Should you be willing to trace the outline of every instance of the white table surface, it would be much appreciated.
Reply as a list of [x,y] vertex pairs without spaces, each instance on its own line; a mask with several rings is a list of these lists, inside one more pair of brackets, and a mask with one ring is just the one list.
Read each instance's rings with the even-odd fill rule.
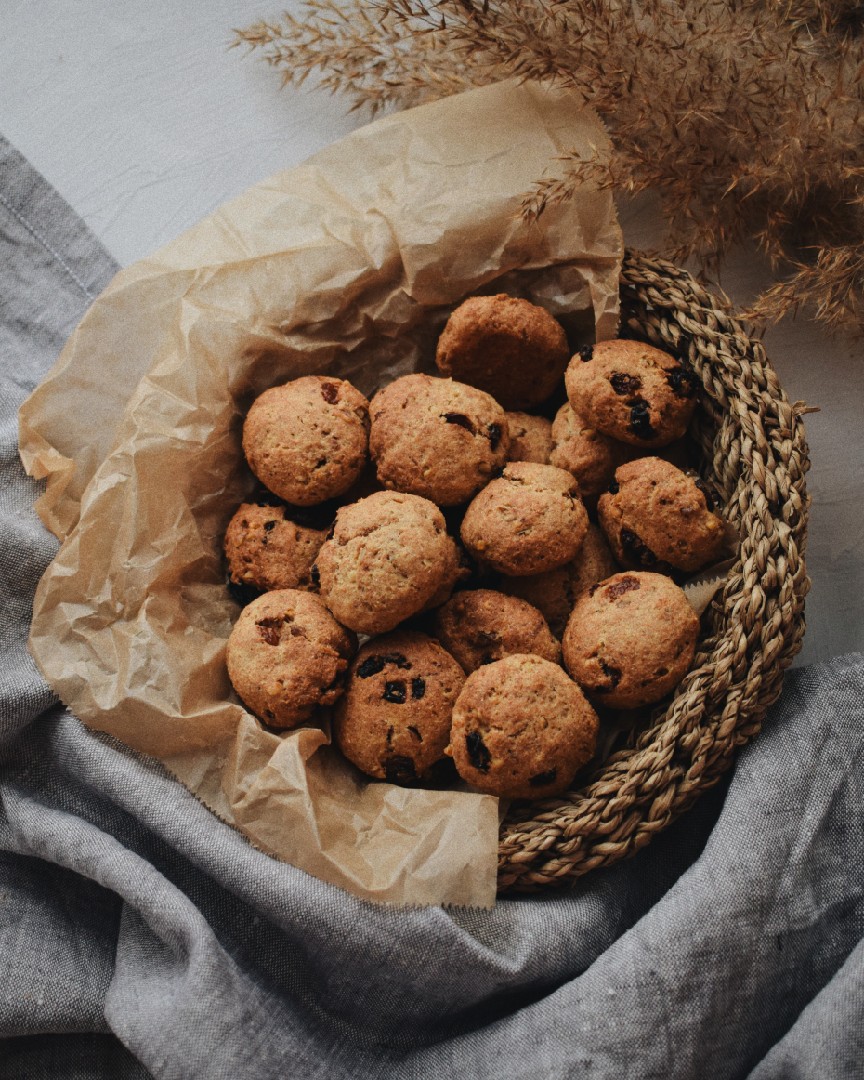
[[[301,8],[298,2],[259,3],[225,0],[2,0],[0,15],[0,131],[49,180],[123,266],[146,255],[255,182],[296,163],[368,120],[362,113],[348,113],[348,100],[312,91],[280,88],[278,75],[260,60],[229,47],[232,28]],[[768,330],[765,343],[788,396],[822,408],[806,422],[812,462],[808,485],[813,498],[807,566],[814,583],[807,605],[808,629],[801,664],[864,647],[864,342],[831,338],[816,324],[801,316]],[[720,283],[736,302],[745,303],[772,278],[753,251],[736,252],[726,263]],[[651,201],[620,210],[626,244],[637,247],[658,247],[663,239]]]

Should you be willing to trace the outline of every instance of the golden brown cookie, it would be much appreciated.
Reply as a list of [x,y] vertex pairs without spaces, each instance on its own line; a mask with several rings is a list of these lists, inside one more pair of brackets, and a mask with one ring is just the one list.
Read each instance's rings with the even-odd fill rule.
[[233,584],[251,586],[261,591],[295,588],[308,589],[314,588],[310,576],[311,568],[326,535],[325,531],[301,526],[285,517],[285,507],[266,504],[243,503],[232,517],[225,534],[224,547],[229,570],[229,579]]
[[553,442],[552,423],[544,417],[521,412],[508,412],[506,416],[510,438],[510,446],[507,461],[527,461],[542,464],[548,464]]
[[659,457],[647,457],[628,462],[616,471],[613,486],[598,501],[598,517],[618,561],[625,567],[668,573],[675,570],[692,573],[722,558],[725,542],[725,527],[723,521],[709,509],[705,495],[694,479]]
[[662,698],[680,682],[692,663],[700,623],[682,590],[663,574],[625,571],[608,578],[578,600],[571,614],[563,639],[563,654],[566,667],[588,695],[610,708],[628,709],[654,703]]
[[549,464],[570,471],[576,478],[583,497],[597,495],[606,489],[613,478],[616,467],[632,455],[632,448],[605,435],[589,423],[570,404],[566,403],[558,410],[552,425],[552,447],[549,457]]
[[580,689],[559,666],[534,655],[516,654],[477,669],[468,678],[454,708],[450,752],[460,776],[482,792],[512,798],[537,799],[566,791],[579,769],[589,761],[595,752],[598,718]]
[[618,339],[598,343],[579,352],[570,361],[565,378],[568,397],[572,407],[599,431],[617,440],[645,448],[664,446],[683,436],[696,406],[698,379],[691,370],[669,354],[641,342]]
[[370,640],[360,649],[349,671],[344,698],[340,699],[335,713],[333,730],[335,742],[349,760],[370,776],[400,784],[411,783],[420,779],[441,759],[448,744],[453,706],[465,680],[465,675],[458,663],[435,641],[418,632],[398,631]]
[[618,568],[602,530],[593,523],[589,523],[585,539],[575,558],[563,566],[541,574],[522,577],[502,578],[499,588],[510,595],[523,599],[537,608],[544,616],[553,634],[561,638],[576,600],[592,586],[616,572]]
[[443,646],[459,663],[468,673],[513,653],[531,653],[556,663],[560,661],[560,647],[540,611],[524,600],[488,589],[462,590],[435,612],[434,633]]
[[375,394],[371,404],[370,452],[376,464],[379,480],[389,489],[420,495],[442,506],[454,506],[468,501],[505,462],[509,444],[509,434],[504,410],[487,393],[459,382],[420,374],[411,374],[397,379]]
[[501,573],[516,576],[540,573],[572,560],[581,546],[587,530],[588,517],[579,495],[578,485],[571,473],[551,466],[525,462],[509,463],[499,478],[492,481],[476,496],[467,509],[461,527],[461,537],[469,553]]
[[422,610],[437,596],[444,600],[447,583],[455,581],[459,572],[459,560],[455,543],[447,533],[443,516],[438,508],[426,499],[406,493],[379,492],[337,511],[332,535],[321,547],[316,564],[321,596],[340,623],[358,632],[374,634],[391,630],[404,620]]
[[344,675],[357,644],[355,636],[336,622],[318,596],[298,590],[275,590],[262,595],[244,608],[233,628],[225,648],[229,677],[235,690],[249,709],[269,725],[282,728],[294,727],[308,719],[317,706],[331,706],[342,692]]
[[555,391],[567,366],[569,356],[566,336],[562,327],[546,310],[526,300],[501,294],[469,298],[453,311],[440,337],[436,354],[436,363],[441,373],[478,387],[490,394],[507,410],[524,410],[540,404]]
[[359,476],[367,457],[369,423],[367,399],[347,381],[328,376],[305,376],[263,392],[252,404],[243,427],[243,449],[251,470],[267,488],[288,502],[300,506],[312,506],[343,493]]

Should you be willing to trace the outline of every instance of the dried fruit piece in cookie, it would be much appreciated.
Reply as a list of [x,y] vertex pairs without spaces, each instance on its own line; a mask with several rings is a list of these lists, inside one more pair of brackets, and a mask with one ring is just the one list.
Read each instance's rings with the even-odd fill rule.
[[565,666],[589,696],[611,708],[628,709],[654,703],[671,691],[685,675],[693,660],[700,621],[682,590],[663,574],[625,571],[606,579],[577,601],[567,625],[562,644]]
[[455,658],[466,672],[472,672],[481,666],[515,653],[531,653],[556,663],[560,661],[560,647],[540,611],[525,601],[491,589],[463,590],[435,612],[434,633],[441,643]]
[[449,379],[436,378],[422,374],[411,374],[397,379],[375,394],[371,403],[370,451],[376,464],[379,480],[389,489],[420,495],[442,506],[454,506],[468,501],[489,479],[493,472],[504,464],[509,446],[509,434],[504,411],[492,397],[480,390]]
[[595,344],[589,361],[579,354],[573,357],[567,369],[565,380],[569,400],[573,408],[598,430],[617,440],[645,448],[665,446],[684,435],[695,408],[699,382],[691,369],[669,354],[644,343],[630,340],[616,339]]
[[549,397],[557,388],[568,362],[568,347],[565,332],[555,318],[544,309],[524,299],[499,294],[469,298],[453,311],[439,339],[435,361],[442,374],[453,377],[488,392],[507,410],[522,410],[538,405]]
[[692,573],[721,558],[725,543],[725,524],[709,507],[705,494],[695,479],[659,457],[645,457],[627,463],[616,470],[614,488],[598,499],[598,517],[619,562],[626,567],[664,572],[678,571]]
[[536,607],[546,619],[553,634],[561,638],[576,600],[592,586],[616,572],[618,568],[602,530],[590,522],[585,539],[575,558],[563,566],[537,575],[504,578],[498,586],[502,591],[525,600]]
[[252,586],[261,591],[291,588],[314,589],[310,576],[311,568],[326,535],[325,531],[305,527],[286,518],[285,507],[262,504],[243,503],[232,517],[225,534],[224,545],[231,584]]
[[569,472],[551,466],[525,462],[507,464],[500,477],[492,481],[476,496],[467,509],[461,527],[461,538],[470,554],[504,574],[518,576],[540,573],[571,561],[582,545],[588,527],[588,517],[580,496],[577,482]]
[[265,391],[253,402],[243,427],[243,449],[250,468],[268,489],[295,506],[312,506],[345,492],[358,477],[367,458],[369,423],[367,399],[347,381],[328,376],[306,376]]
[[552,423],[544,417],[521,412],[508,412],[506,416],[510,437],[509,461],[526,461],[548,465],[553,443]]
[[503,797],[533,799],[559,794],[568,788],[577,772],[595,753],[598,718],[579,687],[554,663],[534,655],[515,654],[478,669],[469,676],[455,704],[449,751],[461,777],[481,791]]
[[331,706],[341,694],[344,676],[357,643],[354,634],[340,626],[317,595],[297,590],[276,590],[263,594],[243,609],[228,638],[226,654],[229,677],[235,690],[249,709],[267,724],[278,728],[291,728],[307,720],[318,706]]
[[401,784],[411,783],[422,778],[442,757],[448,743],[453,706],[465,680],[464,672],[452,656],[436,642],[422,633],[410,631],[398,631],[369,640],[360,650],[348,673],[345,695],[340,699],[334,717],[333,733],[335,742],[349,760],[370,776]]
[[443,514],[430,501],[415,495],[393,492],[379,492],[337,511],[332,535],[321,547],[316,564],[321,596],[340,623],[356,631],[371,634],[386,632],[426,607],[433,599],[444,602],[446,591],[459,576],[460,570],[456,543],[447,534]]

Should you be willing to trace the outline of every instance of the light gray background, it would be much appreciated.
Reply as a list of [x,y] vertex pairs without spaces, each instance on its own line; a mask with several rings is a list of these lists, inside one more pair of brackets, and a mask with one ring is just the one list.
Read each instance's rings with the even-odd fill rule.
[[[123,266],[146,255],[251,184],[300,161],[368,119],[360,113],[348,114],[348,101],[319,93],[279,89],[279,77],[261,61],[228,49],[232,28],[300,7],[299,3],[233,0],[47,0],[1,0],[0,11],[0,130],[60,192]],[[808,480],[813,501],[808,559],[813,588],[807,606],[808,631],[799,665],[864,647],[864,422],[864,346],[844,336],[831,340],[819,326],[801,316],[768,331],[766,344],[788,396],[821,408],[806,422],[813,466]],[[744,303],[770,280],[769,271],[753,251],[735,252],[722,273],[721,284],[737,303]],[[649,200],[621,209],[625,240],[630,246],[658,248],[663,241],[653,206]]]

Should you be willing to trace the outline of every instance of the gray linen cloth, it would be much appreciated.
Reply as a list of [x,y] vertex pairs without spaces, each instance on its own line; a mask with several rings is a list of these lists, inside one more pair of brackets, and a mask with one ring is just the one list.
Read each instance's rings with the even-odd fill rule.
[[30,508],[36,491],[17,463],[16,408],[47,370],[71,329],[116,268],[81,222],[14,150],[0,140],[0,470],[3,665],[0,687],[0,1078],[139,1077],[251,1080],[279,1077],[532,1078],[838,1078],[864,1075],[864,780],[864,659],[855,655],[793,672],[761,735],[741,754],[733,774],[635,858],[552,895],[501,899],[493,911],[384,908],[365,903],[254,850],[153,763],[87,731],[52,698],[25,650],[32,591],[55,548]]

